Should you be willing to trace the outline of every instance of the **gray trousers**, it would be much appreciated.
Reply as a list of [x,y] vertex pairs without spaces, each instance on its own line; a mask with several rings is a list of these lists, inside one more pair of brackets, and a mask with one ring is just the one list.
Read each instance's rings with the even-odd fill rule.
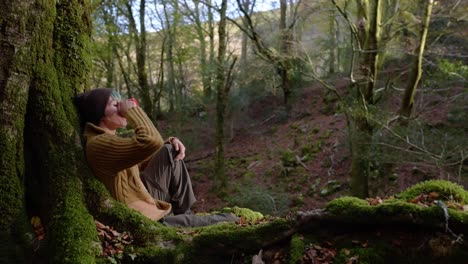
[[190,177],[185,164],[183,160],[175,161],[174,159],[177,153],[170,144],[165,144],[161,150],[152,157],[147,166],[141,174],[142,181],[150,194],[156,199],[171,203],[173,212],[175,215],[182,214],[189,210],[196,201],[193,190]]
[[169,226],[180,227],[196,227],[209,225],[221,222],[234,222],[239,220],[239,218],[231,214],[198,215],[188,214],[184,214],[191,208],[192,204],[196,202],[190,178],[184,161],[174,161],[177,153],[170,144],[165,144],[163,148],[151,158],[147,166],[141,174],[142,181],[153,198],[171,203],[174,215],[169,215],[160,220],[162,223]]

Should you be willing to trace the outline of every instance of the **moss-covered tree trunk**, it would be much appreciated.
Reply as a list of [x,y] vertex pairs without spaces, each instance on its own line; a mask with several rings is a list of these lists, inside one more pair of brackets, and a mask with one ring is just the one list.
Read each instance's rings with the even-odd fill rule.
[[28,91],[31,81],[27,62],[29,57],[25,46],[30,46],[30,33],[25,26],[27,22],[27,14],[25,14],[32,4],[32,1],[16,1],[16,5],[12,5],[3,1],[0,4],[0,50],[0,169],[0,206],[2,213],[0,220],[0,257],[0,262],[5,263],[10,260],[18,263],[23,261],[21,248],[14,245],[22,242],[19,235],[25,232],[24,227],[17,230],[15,224],[26,224],[24,202],[24,190],[23,186],[24,176],[24,156],[23,151],[24,141],[23,137],[24,117],[26,110]]
[[227,186],[227,182],[224,159],[224,120],[226,104],[225,106],[226,99],[225,86],[226,78],[225,74],[226,40],[226,17],[227,1],[223,0],[221,4],[220,15],[220,21],[218,27],[219,46],[218,51],[216,85],[217,90],[216,125],[216,143],[215,188],[221,190]]
[[[88,64],[86,53],[91,28],[87,1],[33,1],[17,0],[1,3],[1,64],[0,102],[2,110],[1,114],[0,143],[2,147],[0,175],[2,209],[1,232],[15,242],[4,246],[12,253],[1,257],[9,260],[5,263],[19,262],[20,258],[15,258],[12,249],[21,248],[21,238],[30,231],[25,228],[18,229],[25,221],[27,212],[40,216],[46,229],[47,258],[50,263],[94,263],[93,243],[97,238],[93,221],[84,204],[79,165],[84,164],[76,129],[77,121],[72,99],[77,92],[83,90]],[[21,256],[27,258],[27,252],[22,252]],[[7,217],[3,217],[3,212],[7,212]]]
[[360,79],[355,85],[357,89],[356,100],[356,108],[353,113],[352,124],[350,131],[352,158],[350,173],[350,182],[351,192],[354,196],[361,197],[365,197],[369,196],[368,189],[369,158],[373,132],[373,128],[370,121],[371,115],[369,111],[369,106],[374,104],[374,92],[377,81],[379,58],[379,46],[381,21],[382,3],[378,0],[372,1],[361,1],[359,8],[359,42],[364,51],[360,56],[360,62],[359,69],[361,70]]

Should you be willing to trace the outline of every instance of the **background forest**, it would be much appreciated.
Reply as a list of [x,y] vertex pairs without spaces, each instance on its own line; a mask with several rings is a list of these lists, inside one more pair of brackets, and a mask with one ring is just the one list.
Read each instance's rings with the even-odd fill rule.
[[123,94],[137,97],[165,136],[178,135],[188,147],[188,161],[199,200],[197,210],[206,211],[225,205],[240,205],[271,214],[284,214],[293,207],[303,209],[315,208],[334,197],[351,193],[360,197],[387,196],[420,181],[430,179],[445,179],[466,185],[468,147],[466,143],[467,105],[466,81],[468,76],[467,55],[467,5],[461,1],[260,1],[248,0],[226,1],[169,1],[100,1],[94,13],[93,59],[90,82],[91,87],[115,87]]
[[[0,235],[0,263],[264,263],[458,263],[467,259],[468,245],[462,238],[468,234],[468,172],[468,146],[466,138],[468,127],[467,81],[468,75],[468,2],[460,0],[322,0],[229,0],[138,0],[13,0],[0,2]],[[186,159],[198,199],[194,212],[206,213],[221,209],[238,214],[242,221],[194,229],[171,228],[150,220],[111,198],[107,190],[91,173],[84,157],[77,116],[72,100],[77,94],[96,87],[114,87],[125,96],[136,97],[164,137],[178,136],[188,148]],[[129,127],[118,132],[125,136],[133,133]]]

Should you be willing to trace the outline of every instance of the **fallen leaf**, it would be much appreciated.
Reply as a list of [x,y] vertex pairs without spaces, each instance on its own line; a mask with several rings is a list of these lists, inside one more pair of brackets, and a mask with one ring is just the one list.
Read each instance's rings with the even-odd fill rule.
[[401,242],[402,244],[401,240],[396,239],[392,239],[391,243],[392,241],[392,245],[393,244],[397,246],[401,246]]
[[120,236],[120,233],[112,229],[109,231],[113,234],[111,235],[115,235],[113,236],[116,237]]
[[354,256],[350,258],[346,261],[346,264],[357,264],[359,260],[359,256]]
[[108,231],[109,227],[96,220],[95,219],[95,224],[97,228],[102,229],[107,229]]

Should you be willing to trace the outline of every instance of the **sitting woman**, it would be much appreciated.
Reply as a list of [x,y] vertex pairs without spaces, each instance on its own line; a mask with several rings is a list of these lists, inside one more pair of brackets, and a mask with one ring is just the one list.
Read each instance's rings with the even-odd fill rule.
[[[85,143],[85,152],[88,163],[96,176],[106,187],[115,199],[140,212],[147,217],[153,220],[160,221],[169,226],[203,226],[220,222],[235,221],[239,219],[231,214],[220,214],[200,216],[192,214],[190,209],[192,204],[196,201],[187,169],[183,160],[185,156],[185,147],[179,139],[171,137],[164,142],[158,131],[143,110],[137,105],[136,101],[131,99],[121,100],[120,94],[114,90],[106,88],[98,88],[78,95],[75,99],[75,103],[78,110]],[[116,134],[116,130],[127,126],[127,121],[134,130],[134,135],[130,137],[122,137]]]

